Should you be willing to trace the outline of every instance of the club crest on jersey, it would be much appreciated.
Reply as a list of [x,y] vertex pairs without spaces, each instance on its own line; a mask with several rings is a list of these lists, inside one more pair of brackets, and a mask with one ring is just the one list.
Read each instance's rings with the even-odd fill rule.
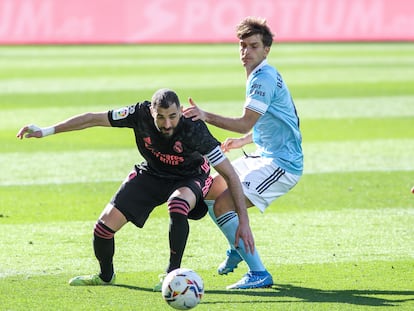
[[182,153],[183,151],[182,143],[180,141],[176,141],[173,147],[173,150],[178,153]]
[[151,137],[144,137],[143,139],[146,145],[150,146],[151,144],[152,146]]
[[116,110],[113,110],[112,115],[112,119],[114,120],[118,120],[123,119],[127,117],[129,113],[129,107],[123,107]]

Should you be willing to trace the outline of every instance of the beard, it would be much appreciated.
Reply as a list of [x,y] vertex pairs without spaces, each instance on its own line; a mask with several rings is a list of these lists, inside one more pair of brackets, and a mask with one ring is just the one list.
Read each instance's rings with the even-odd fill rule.
[[160,134],[165,138],[171,138],[169,137],[173,136],[174,132],[174,128],[159,128]]

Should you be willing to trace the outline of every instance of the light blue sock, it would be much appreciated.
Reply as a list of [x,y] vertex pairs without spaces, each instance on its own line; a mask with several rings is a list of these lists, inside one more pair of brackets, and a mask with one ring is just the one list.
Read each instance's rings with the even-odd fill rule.
[[[239,219],[237,213],[232,211],[224,214],[218,217],[216,221],[219,227],[226,237],[230,244],[234,247],[236,233],[239,223]],[[239,239],[239,244],[237,250],[240,255],[249,267],[250,271],[264,271],[266,270],[255,247],[254,253],[247,253],[242,239]]]
[[[205,200],[205,202],[208,208],[208,212],[210,217],[219,228],[221,229],[222,228],[218,225],[217,220],[214,213],[214,200]],[[230,242],[229,247],[231,250],[235,250],[235,247]]]
[[204,201],[208,208],[208,212],[210,217],[214,222],[217,226],[218,225],[217,222],[214,212],[214,206],[215,200],[204,200]]

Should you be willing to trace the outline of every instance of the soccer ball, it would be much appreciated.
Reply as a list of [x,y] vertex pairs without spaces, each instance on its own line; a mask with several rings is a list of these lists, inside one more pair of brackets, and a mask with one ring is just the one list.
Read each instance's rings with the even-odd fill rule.
[[202,278],[193,270],[184,268],[178,268],[178,269],[171,271],[165,278],[162,285],[162,295],[165,301],[172,307],[179,310],[186,310],[191,309],[198,305],[204,293],[204,287]]

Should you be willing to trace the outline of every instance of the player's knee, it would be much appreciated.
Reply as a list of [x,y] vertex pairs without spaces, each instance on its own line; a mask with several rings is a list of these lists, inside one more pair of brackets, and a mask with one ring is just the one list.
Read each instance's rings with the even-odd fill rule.
[[177,213],[183,215],[188,216],[190,210],[190,206],[188,202],[184,199],[177,197],[172,197],[174,198],[170,198],[167,203],[168,205],[168,210],[170,214],[175,213]]
[[114,237],[115,231],[111,229],[99,220],[98,220],[94,227],[94,235],[103,239],[111,239]]
[[226,200],[222,198],[217,198],[214,204],[214,213],[215,217],[218,217],[230,211],[234,210],[233,203]]

